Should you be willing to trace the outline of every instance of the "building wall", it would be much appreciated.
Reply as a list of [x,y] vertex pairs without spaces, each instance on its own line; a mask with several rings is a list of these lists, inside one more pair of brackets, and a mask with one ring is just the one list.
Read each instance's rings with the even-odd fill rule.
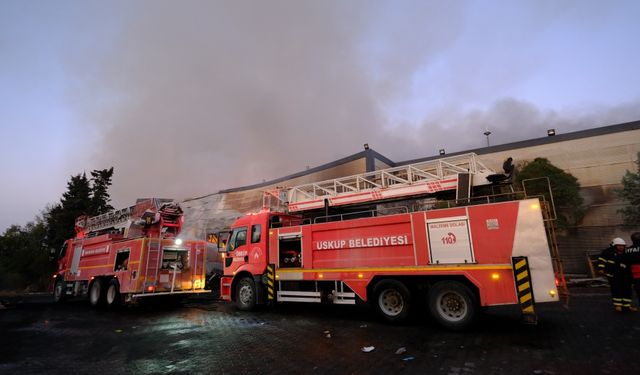
[[579,181],[582,187],[597,187],[619,185],[622,177],[626,170],[635,171],[637,167],[634,162],[640,149],[640,129],[602,135],[586,138],[569,140],[541,145],[522,147],[490,153],[481,154],[480,157],[486,165],[499,171],[502,167],[502,162],[508,157],[513,157],[515,164],[527,160],[532,160],[537,157],[545,157],[558,167],[575,176]]

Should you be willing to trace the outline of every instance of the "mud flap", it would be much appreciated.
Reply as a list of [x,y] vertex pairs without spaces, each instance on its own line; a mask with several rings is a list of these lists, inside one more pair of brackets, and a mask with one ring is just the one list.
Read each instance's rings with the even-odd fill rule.
[[531,278],[527,257],[513,257],[512,261],[519,304],[522,312],[522,319],[523,323],[533,325],[537,324],[537,316],[534,307],[535,303],[533,293],[532,291]]
[[275,297],[275,265],[270,263],[267,267],[266,278],[267,299],[267,303],[270,305],[274,304],[276,300]]
[[275,301],[275,264],[269,264],[266,269],[266,271],[263,275],[255,277],[256,289],[256,303],[262,305],[267,304],[272,305]]

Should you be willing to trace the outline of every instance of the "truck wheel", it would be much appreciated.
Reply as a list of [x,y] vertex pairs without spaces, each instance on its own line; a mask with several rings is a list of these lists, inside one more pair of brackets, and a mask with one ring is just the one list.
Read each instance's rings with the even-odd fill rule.
[[236,290],[236,303],[238,308],[243,311],[248,311],[253,310],[256,304],[256,288],[255,283],[253,279],[249,277],[245,277],[239,281]]
[[477,300],[475,296],[468,287],[459,282],[453,281],[444,281],[436,283],[429,291],[428,296],[428,304],[432,315],[440,325],[453,330],[461,330],[470,326],[474,321],[479,310]]
[[119,289],[119,284],[116,279],[112,279],[109,283],[107,289],[105,298],[107,306],[113,308],[119,305],[121,301],[121,297]]
[[53,294],[54,302],[57,303],[64,301],[66,297],[66,284],[63,279],[62,281],[61,279],[56,281],[54,288]]
[[374,286],[374,300],[378,311],[383,318],[390,322],[400,322],[408,318],[411,299],[411,294],[404,284],[396,280],[383,280]]
[[94,306],[102,305],[105,299],[104,296],[104,290],[103,283],[102,279],[97,278],[93,280],[90,286],[89,295],[89,300],[91,305]]

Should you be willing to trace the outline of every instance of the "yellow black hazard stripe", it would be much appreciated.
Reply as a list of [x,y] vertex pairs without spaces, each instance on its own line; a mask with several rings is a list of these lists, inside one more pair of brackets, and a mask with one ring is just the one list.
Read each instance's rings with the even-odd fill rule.
[[512,260],[517,292],[519,303],[524,314],[534,314],[534,301],[531,282],[531,277],[527,257],[513,257]]
[[275,265],[270,263],[267,267],[267,281],[266,279],[267,287],[267,293],[268,301],[271,302],[275,300]]
[[603,272],[605,276],[609,277],[613,277],[613,274],[606,272],[606,263],[608,263],[611,265],[615,265],[615,262],[612,260],[606,259],[602,257],[599,257],[598,260],[598,269]]

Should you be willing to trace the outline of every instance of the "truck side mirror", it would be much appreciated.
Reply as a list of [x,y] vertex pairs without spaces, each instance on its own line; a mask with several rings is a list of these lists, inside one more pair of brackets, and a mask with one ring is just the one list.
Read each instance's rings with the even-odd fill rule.
[[219,253],[226,253],[227,243],[230,236],[230,232],[219,232],[217,237],[218,239],[217,244],[217,248]]

